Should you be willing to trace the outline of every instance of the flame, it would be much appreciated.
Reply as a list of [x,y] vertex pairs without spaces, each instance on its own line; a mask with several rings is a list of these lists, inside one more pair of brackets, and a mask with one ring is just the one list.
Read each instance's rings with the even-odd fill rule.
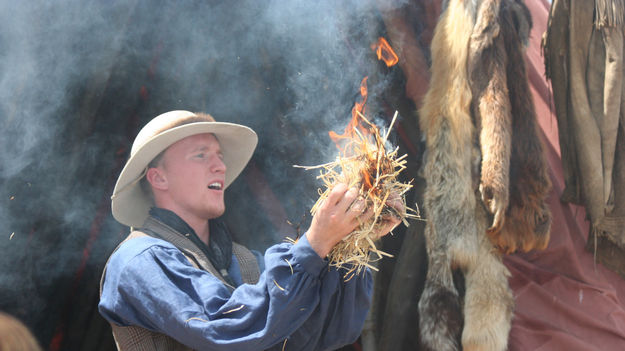
[[[368,137],[372,134],[369,130],[372,126],[365,126],[361,121],[359,115],[366,116],[365,107],[368,93],[367,88],[367,81],[368,77],[364,77],[360,85],[361,100],[355,103],[351,113],[352,117],[349,123],[346,127],[343,134],[338,134],[332,131],[328,132],[330,137],[341,151],[346,151],[340,145],[342,139],[353,139],[357,133],[364,137]],[[377,54],[378,59],[383,60],[389,68],[398,62],[398,57],[384,37],[380,37],[376,43],[371,45],[371,47]]]
[[[352,118],[341,135],[329,130],[329,136],[344,156],[352,156],[349,154],[355,152],[349,148],[355,145],[349,141],[359,140],[360,151],[365,151],[364,153],[369,160],[371,165],[373,165],[373,169],[364,169],[361,171],[365,189],[369,189],[373,187],[372,174],[376,173],[375,164],[375,159],[377,155],[373,150],[377,148],[373,135],[377,133],[377,127],[369,122],[364,116],[366,115],[366,105],[368,93],[367,86],[367,81],[368,77],[364,77],[360,85],[360,91],[361,97],[360,101],[355,102],[351,112]],[[389,68],[398,62],[398,57],[384,38],[380,37],[376,43],[370,46],[376,52],[378,59],[383,60]],[[371,150],[362,150],[363,147]]]
[[332,131],[329,132],[329,136],[340,150],[345,151],[341,144],[341,140],[346,139],[352,139],[356,136],[357,130],[363,135],[369,135],[370,133],[365,126],[362,125],[359,121],[359,114],[364,115],[368,92],[367,87],[367,81],[368,77],[364,77],[360,85],[361,100],[355,103],[351,113],[352,117],[345,129],[343,134],[338,134]]
[[[351,148],[356,148],[357,146],[349,141],[360,140],[359,147],[366,147],[369,142],[373,145],[369,148],[374,149],[372,137],[374,132],[371,129],[377,129],[374,125],[370,124],[364,117],[368,93],[367,86],[367,76],[361,81],[360,88],[361,99],[355,103],[351,113],[352,117],[345,129],[343,134],[338,134],[332,131],[328,132],[330,137],[344,156],[352,156],[350,155],[357,152]],[[364,188],[369,189],[373,187],[373,179],[372,174],[375,174],[375,169],[361,169],[361,177],[364,182]],[[365,152],[366,157],[371,159],[369,163],[375,165],[374,158],[375,154],[369,152]]]
[[377,43],[370,46],[376,53],[379,60],[383,60],[388,67],[390,67],[398,63],[398,57],[384,37],[380,37]]

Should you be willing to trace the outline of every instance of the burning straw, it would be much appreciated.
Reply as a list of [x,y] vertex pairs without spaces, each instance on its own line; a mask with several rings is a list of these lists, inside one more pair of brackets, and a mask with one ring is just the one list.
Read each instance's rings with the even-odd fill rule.
[[[380,136],[378,128],[368,120],[360,111],[356,110],[355,116],[343,135],[330,134],[337,144],[339,139],[345,143],[341,153],[334,162],[309,167],[297,166],[306,169],[320,169],[320,174],[317,178],[322,180],[325,190],[319,190],[320,197],[311,210],[313,216],[335,185],[340,183],[359,188],[359,195],[365,199],[367,206],[373,208],[374,215],[367,221],[363,222],[332,249],[328,256],[331,265],[348,270],[344,278],[349,279],[355,274],[359,273],[366,267],[377,270],[370,262],[391,255],[376,248],[375,242],[378,238],[377,232],[389,219],[390,215],[402,220],[407,225],[407,218],[418,218],[417,212],[407,207],[404,194],[413,186],[409,183],[401,183],[397,178],[400,172],[406,168],[406,154],[398,158],[398,147],[388,152],[385,146],[388,136],[397,116],[397,111],[384,137]],[[398,197],[403,206],[398,210],[387,203],[388,200],[398,201],[390,197]]]

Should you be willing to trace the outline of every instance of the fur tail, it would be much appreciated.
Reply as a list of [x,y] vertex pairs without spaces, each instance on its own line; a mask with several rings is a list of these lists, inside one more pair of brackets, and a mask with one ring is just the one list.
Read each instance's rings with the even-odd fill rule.
[[460,301],[457,291],[453,288],[446,287],[437,282],[427,280],[423,293],[419,302],[420,328],[422,350],[435,351],[456,351],[461,350],[460,343],[460,337],[463,327],[463,318]]
[[[509,272],[502,262],[501,257],[493,252],[490,240],[485,236],[481,236],[477,255],[471,265],[466,266],[465,273],[464,317],[465,325],[462,336],[463,351],[506,351],[508,344],[508,340],[514,308],[514,297],[508,285]],[[477,222],[486,225],[486,213],[482,208],[478,207],[475,215],[483,219]],[[478,231],[483,233],[487,228],[479,226]]]

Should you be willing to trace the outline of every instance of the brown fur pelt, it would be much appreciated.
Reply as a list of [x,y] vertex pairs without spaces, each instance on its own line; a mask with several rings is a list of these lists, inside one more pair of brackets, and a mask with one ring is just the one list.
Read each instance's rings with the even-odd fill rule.
[[[420,112],[420,126],[426,137],[426,157],[424,175],[426,180],[425,207],[427,217],[426,238],[429,265],[425,288],[419,303],[421,336],[424,348],[432,350],[506,350],[514,302],[507,282],[508,272],[501,260],[501,253],[545,247],[549,237],[551,217],[545,201],[550,185],[531,96],[525,71],[524,48],[531,26],[531,16],[521,0],[449,0],[437,25],[432,44],[432,73],[431,84]],[[462,300],[451,277],[453,268],[459,268],[465,275],[465,294]]]
[[531,27],[531,18],[528,10],[521,1],[505,0],[501,4],[498,24],[493,7],[497,1],[483,1],[470,42],[470,51],[468,62],[473,105],[472,109],[474,120],[480,133],[479,138],[482,156],[480,187],[483,203],[494,216],[493,223],[487,233],[495,245],[504,253],[511,253],[518,250],[526,252],[532,249],[544,249],[548,243],[552,217],[545,201],[551,187],[535,114],[535,110],[527,80],[524,58],[524,45],[527,41]]

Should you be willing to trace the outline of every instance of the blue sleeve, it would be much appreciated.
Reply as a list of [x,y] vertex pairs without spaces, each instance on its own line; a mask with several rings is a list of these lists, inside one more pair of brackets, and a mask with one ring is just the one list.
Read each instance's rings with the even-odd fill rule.
[[345,282],[344,278],[346,271],[330,267],[321,275],[321,282],[320,301],[315,310],[302,326],[288,337],[286,350],[335,350],[340,347],[355,342],[360,335],[370,306],[373,284],[369,268]]
[[136,238],[124,243],[112,256],[109,262],[99,308],[102,315],[108,320],[119,325],[137,325],[153,331],[166,334],[195,349],[214,349],[261,350],[288,341],[287,349],[310,350],[326,349],[332,345],[351,342],[358,336],[368,309],[371,290],[370,275],[343,284],[338,270],[328,268],[327,263],[318,256],[304,237],[295,244],[279,244],[268,249],[264,258],[265,270],[256,285],[242,285],[231,293],[218,279],[206,272],[194,268],[180,252],[169,243],[154,238]]

